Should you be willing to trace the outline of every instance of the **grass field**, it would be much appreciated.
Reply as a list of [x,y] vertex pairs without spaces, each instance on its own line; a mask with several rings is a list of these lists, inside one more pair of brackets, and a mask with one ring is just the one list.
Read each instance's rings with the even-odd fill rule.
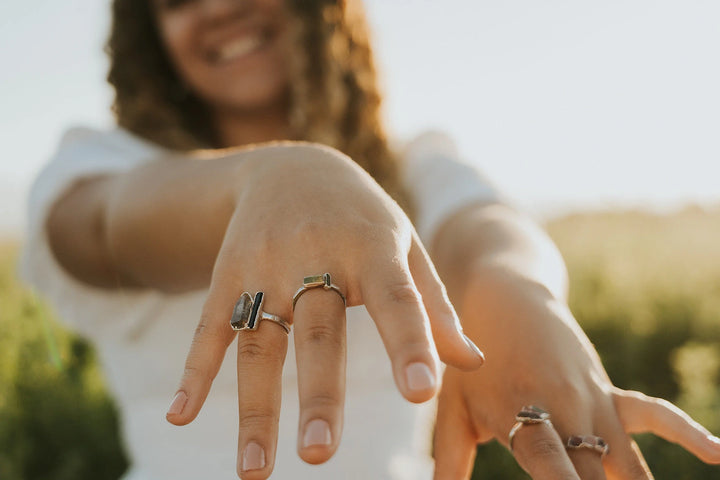
[[[690,209],[666,217],[637,212],[579,214],[552,221],[546,226],[567,259],[571,280],[571,307],[597,348],[613,381],[621,387],[637,389],[675,401],[716,433],[720,433],[720,208],[713,211]],[[19,285],[13,272],[18,246],[12,242],[0,243],[0,440],[0,480],[94,480],[119,478],[127,463],[120,448],[112,400],[106,395],[91,346],[59,327],[48,308]],[[705,466],[674,445],[647,435],[637,437],[658,480],[720,480],[720,467]],[[526,478],[506,451],[496,444],[480,447],[474,478],[496,480]]]

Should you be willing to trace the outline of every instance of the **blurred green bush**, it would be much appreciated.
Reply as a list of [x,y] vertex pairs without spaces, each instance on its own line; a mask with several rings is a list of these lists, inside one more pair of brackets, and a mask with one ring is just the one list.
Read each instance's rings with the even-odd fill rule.
[[48,308],[20,286],[15,276],[16,246],[3,243],[0,247],[0,371],[0,480],[51,480],[118,479],[127,467],[127,461],[121,447],[115,408],[104,387],[93,350],[87,343],[61,328],[53,318]]
[[[576,215],[551,222],[547,227],[566,258],[571,280],[570,304],[575,315],[599,351],[612,380],[620,387],[640,390],[672,400],[715,433],[720,433],[720,247],[720,213],[692,209],[667,217],[631,212]],[[118,479],[128,464],[121,447],[113,402],[104,389],[93,350],[87,343],[58,326],[48,309],[18,284],[13,270],[17,249],[13,244],[0,245],[0,360],[0,480],[49,480]],[[704,465],[677,446],[646,434],[636,438],[658,480],[720,480],[720,467]],[[504,448],[494,443],[479,447],[473,479],[509,480],[527,478]]]

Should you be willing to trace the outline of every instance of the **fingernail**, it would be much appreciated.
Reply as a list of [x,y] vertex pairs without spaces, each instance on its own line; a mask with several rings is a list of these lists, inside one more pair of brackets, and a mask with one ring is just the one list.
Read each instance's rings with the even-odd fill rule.
[[179,414],[182,412],[187,401],[187,395],[183,391],[179,391],[175,396],[172,401],[167,412],[167,415],[174,415]]
[[485,362],[485,358],[484,354],[477,346],[467,335],[463,334],[464,339],[466,343],[482,361],[483,364]]
[[708,435],[708,437],[707,437],[710,442],[714,443],[718,446],[720,446],[720,438],[717,437],[713,435]]
[[328,423],[321,419],[314,419],[306,425],[303,441],[303,447],[308,447],[318,445],[331,445],[331,435]]
[[242,471],[257,470],[265,467],[265,456],[263,448],[258,444],[254,442],[250,442],[244,449],[242,457]]
[[407,385],[410,390],[427,390],[435,387],[435,379],[433,374],[429,367],[423,363],[417,362],[411,364],[406,367],[406,375]]

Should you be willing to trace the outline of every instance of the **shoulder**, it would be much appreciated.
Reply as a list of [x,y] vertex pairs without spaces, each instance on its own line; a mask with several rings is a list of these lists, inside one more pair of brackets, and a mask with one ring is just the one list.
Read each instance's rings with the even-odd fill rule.
[[480,189],[486,194],[491,187],[491,183],[483,173],[480,167],[481,162],[478,158],[470,161],[462,154],[453,138],[448,134],[439,130],[429,130],[423,132],[401,145],[398,150],[402,159],[402,172],[403,182],[408,189],[414,189],[418,186],[431,186],[436,189],[457,188],[459,184],[471,184],[476,190]]
[[483,173],[478,166],[480,162],[475,159],[471,163],[463,158],[455,142],[449,135],[441,131],[425,131],[406,143],[401,150],[403,159],[402,180],[416,210],[416,227],[425,244],[431,244],[433,236],[442,222],[460,209],[472,204],[501,201],[501,195],[495,186]]
[[455,142],[449,134],[440,130],[426,130],[404,142],[401,146],[401,153],[406,162],[419,162],[426,161],[430,158],[444,157],[455,158],[459,158],[459,154],[457,146]]

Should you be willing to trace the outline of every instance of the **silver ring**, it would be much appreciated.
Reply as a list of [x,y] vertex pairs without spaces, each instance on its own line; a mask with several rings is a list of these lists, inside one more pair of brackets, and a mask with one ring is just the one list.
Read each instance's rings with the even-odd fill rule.
[[577,435],[573,435],[568,438],[566,445],[566,449],[574,449],[587,448],[599,453],[604,457],[609,451],[609,446],[602,437],[591,435],[587,435],[583,436]]
[[512,453],[513,450],[513,443],[515,434],[525,425],[535,425],[543,423],[551,426],[550,418],[550,414],[538,407],[530,405],[532,406],[523,406],[516,416],[515,418],[516,422],[511,429],[508,438],[509,448]]
[[307,291],[311,289],[321,287],[326,290],[331,290],[337,293],[342,299],[344,306],[346,305],[346,299],[344,295],[336,285],[332,284],[330,273],[323,273],[325,274],[306,277],[303,280],[303,286],[299,288],[293,296],[292,305],[292,309],[294,313],[296,304],[300,297]]
[[235,305],[230,321],[231,328],[236,331],[245,330],[256,330],[262,320],[268,320],[280,325],[289,335],[290,329],[290,325],[280,317],[269,313],[263,312],[264,292],[257,292],[254,298],[247,292],[244,292]]

